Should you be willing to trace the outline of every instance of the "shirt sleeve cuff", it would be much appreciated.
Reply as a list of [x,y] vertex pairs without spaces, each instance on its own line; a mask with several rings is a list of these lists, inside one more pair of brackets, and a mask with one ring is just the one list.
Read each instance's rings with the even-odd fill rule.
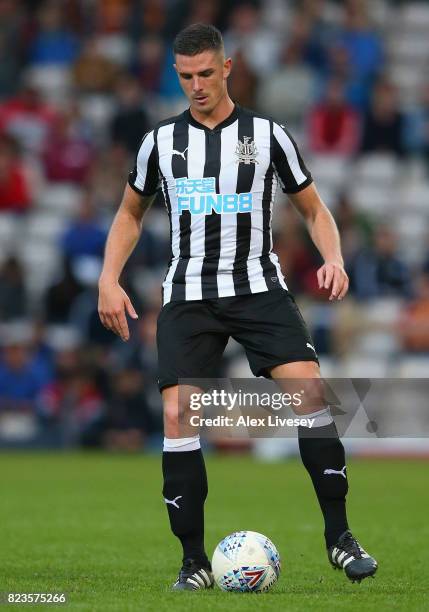
[[313,183],[313,178],[310,176],[302,183],[294,187],[290,187],[286,186],[282,188],[283,192],[287,194],[293,194],[298,193]]
[[157,194],[156,193],[156,189],[155,191],[143,190],[139,189],[129,178],[128,182],[129,186],[137,193],[140,195],[145,196],[149,196]]

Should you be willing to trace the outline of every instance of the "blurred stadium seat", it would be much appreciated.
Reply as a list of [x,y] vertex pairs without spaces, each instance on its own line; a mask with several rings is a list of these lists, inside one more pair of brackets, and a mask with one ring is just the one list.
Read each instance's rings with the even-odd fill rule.
[[78,209],[79,203],[83,195],[83,191],[74,185],[61,183],[63,184],[51,184],[46,186],[38,195],[37,206],[42,210],[50,211],[58,216],[62,215],[66,217],[72,216]]
[[396,180],[400,166],[397,160],[393,155],[380,153],[381,154],[368,154],[364,155],[353,164],[353,170],[351,180],[359,184],[373,184],[378,186],[390,184]]
[[21,246],[20,253],[26,272],[27,286],[33,297],[40,297],[55,277],[55,274],[59,271],[61,263],[61,255],[58,246],[45,242],[27,242]]
[[349,177],[350,167],[350,162],[343,157],[333,155],[325,154],[323,155],[314,155],[308,158],[308,164],[311,169],[312,174],[316,181],[328,185],[336,194],[346,188]]
[[43,211],[31,213],[27,218],[25,230],[24,232],[25,240],[31,243],[43,242],[47,244],[51,243],[57,245],[60,236],[64,230],[66,225],[66,218],[61,214],[53,215],[55,214]]
[[429,371],[429,357],[424,355],[420,356],[403,356],[399,361],[395,373],[396,376],[400,378],[427,378]]
[[12,214],[0,214],[0,257],[3,257],[11,252],[15,252],[19,250],[20,238],[22,234],[22,230],[25,224],[25,220]]
[[347,378],[388,378],[391,370],[389,360],[384,357],[372,357],[356,355],[346,358],[341,365],[341,369],[342,377]]
[[392,214],[397,209],[397,193],[393,184],[373,184],[359,181],[354,183],[350,188],[349,193],[352,201],[358,210],[369,213],[379,221],[383,221],[386,215]]

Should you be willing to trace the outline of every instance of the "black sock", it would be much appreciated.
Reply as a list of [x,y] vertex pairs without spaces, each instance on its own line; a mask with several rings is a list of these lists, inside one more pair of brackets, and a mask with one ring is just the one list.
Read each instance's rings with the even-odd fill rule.
[[[344,448],[339,438],[335,423],[331,423],[324,426],[311,428],[305,427],[299,427],[298,431],[300,452],[303,463],[310,475],[323,515],[325,523],[325,538],[327,547],[334,545],[340,536],[348,527],[346,512],[346,496],[348,489]],[[327,470],[334,470],[333,474]],[[326,469],[329,473],[324,473]]]
[[192,558],[207,565],[208,561],[204,546],[204,504],[208,491],[206,470],[202,450],[197,450],[178,452],[163,452],[162,467],[164,480],[163,493],[169,516],[172,531],[181,541],[183,548],[183,559]]

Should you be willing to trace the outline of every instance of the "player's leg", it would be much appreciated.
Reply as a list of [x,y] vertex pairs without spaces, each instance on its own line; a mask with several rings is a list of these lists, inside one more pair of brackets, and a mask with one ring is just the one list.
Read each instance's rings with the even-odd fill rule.
[[[369,576],[373,576],[377,569],[377,562],[365,552],[349,530],[346,511],[346,497],[348,490],[348,480],[344,447],[339,437],[337,429],[330,413],[329,406],[318,405],[315,411],[311,400],[307,406],[305,400],[299,408],[294,408],[296,413],[313,419],[312,428],[299,426],[298,431],[299,447],[302,461],[310,476],[324,517],[326,545],[329,559],[334,568],[343,569],[350,580],[359,581]],[[292,379],[307,391],[310,398],[323,398],[319,366],[316,362],[304,362],[287,363],[271,368],[269,373],[285,391],[291,392],[287,379]]]
[[[285,390],[290,392],[291,379],[304,379],[312,397],[323,397],[318,391],[321,381],[318,361],[314,345],[306,325],[292,295],[288,291],[278,290],[254,296],[247,301],[245,311],[245,325],[237,318],[233,336],[245,347],[251,369],[255,375],[275,378],[279,384],[285,380]],[[375,572],[377,565],[358,545],[349,532],[346,511],[346,498],[348,487],[344,449],[328,407],[311,405],[304,403],[300,412],[315,420],[312,429],[299,427],[299,444],[302,460],[311,477],[325,521],[325,535],[330,561],[343,568],[350,578],[360,579]],[[363,559],[353,564],[353,559]]]
[[289,381],[293,381],[293,386],[304,388],[303,401],[300,407],[294,409],[297,414],[313,419],[312,428],[299,426],[298,431],[299,447],[302,461],[310,476],[322,511],[325,523],[325,538],[327,547],[331,547],[348,528],[348,524],[346,512],[346,498],[348,487],[344,447],[338,435],[337,429],[327,406],[316,406],[310,401],[308,405],[304,399],[311,397],[323,397],[323,388],[318,392],[317,386],[320,380],[320,372],[318,364],[312,361],[287,363],[273,367],[269,371],[271,377],[276,380],[281,388],[286,392],[291,392]]
[[174,586],[180,589],[191,589],[211,587],[213,583],[210,564],[204,548],[204,505],[208,491],[206,470],[199,437],[194,431],[189,431],[185,424],[190,418],[189,397],[192,392],[201,392],[201,389],[176,385],[164,389],[162,393],[164,412],[164,440],[162,464],[163,478],[163,493],[173,534],[180,540],[183,550],[183,567]]
[[204,547],[204,516],[203,509],[208,491],[206,471],[198,433],[190,430],[182,424],[191,416],[189,406],[189,397],[192,392],[201,392],[200,389],[177,385],[166,388],[162,391],[164,419],[164,439],[162,465],[163,477],[163,494],[169,516],[172,531],[182,544],[183,552],[183,559],[192,558],[198,561],[207,562],[207,557]]
[[191,378],[196,381],[213,376],[228,339],[219,324],[213,319],[207,306],[200,302],[169,303],[163,309],[158,320],[158,334],[159,386],[162,393],[164,412],[164,443],[162,464],[163,478],[163,493],[173,534],[180,540],[183,550],[183,564],[174,587],[178,589],[194,590],[213,586],[213,579],[210,564],[204,548],[204,505],[208,490],[206,471],[198,434],[189,426],[190,394],[202,389],[178,383],[182,380]]
[[[246,301],[245,315],[248,320],[246,326],[235,330],[234,337],[245,347],[251,369],[255,374],[277,379],[280,385],[283,379],[289,379],[285,392],[291,392],[292,379],[307,379],[307,386],[317,385],[320,380],[319,366],[312,339],[294,300],[289,292],[280,289],[258,295],[250,296]],[[314,418],[312,433],[317,430],[318,435],[309,437],[305,428],[299,427],[299,438],[301,454],[304,464],[311,476],[325,520],[325,535],[328,546],[337,541],[338,537],[348,528],[345,505],[347,489],[347,478],[332,478],[323,477],[323,471],[330,468],[338,470],[344,468],[345,463],[343,446],[339,438],[329,411],[325,409],[310,417]],[[303,404],[301,412],[311,412],[315,409]],[[317,388],[310,395],[317,396]]]

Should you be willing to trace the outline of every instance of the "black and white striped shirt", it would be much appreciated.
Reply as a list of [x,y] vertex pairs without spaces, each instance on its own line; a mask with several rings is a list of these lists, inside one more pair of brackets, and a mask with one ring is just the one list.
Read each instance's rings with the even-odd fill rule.
[[272,251],[271,217],[276,188],[279,182],[285,193],[295,193],[312,183],[311,173],[306,168],[295,143],[285,127],[235,104],[232,114],[214,129],[210,129],[195,120],[188,109],[182,114],[159,123],[156,128],[145,135],[138,153],[135,167],[129,177],[129,185],[143,196],[153,195],[161,186],[170,222],[171,257],[163,285],[163,304],[177,300],[197,300],[262,292],[286,286],[277,257]]

